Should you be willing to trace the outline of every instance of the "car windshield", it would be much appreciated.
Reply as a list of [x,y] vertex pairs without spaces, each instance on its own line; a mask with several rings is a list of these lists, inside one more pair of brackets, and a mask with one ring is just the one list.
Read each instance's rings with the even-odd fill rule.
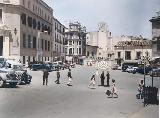
[[23,70],[23,66],[19,65],[13,65],[13,69],[16,70]]

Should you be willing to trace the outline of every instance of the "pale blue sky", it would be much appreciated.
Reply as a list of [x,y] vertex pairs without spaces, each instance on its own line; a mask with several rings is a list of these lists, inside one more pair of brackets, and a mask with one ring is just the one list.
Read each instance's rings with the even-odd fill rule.
[[147,38],[151,38],[151,24],[149,21],[150,18],[154,16],[156,11],[160,10],[160,0],[43,0],[47,3],[54,9],[54,15],[58,20],[64,24],[65,24],[70,21],[79,21],[84,25],[87,27],[87,31],[93,31],[97,30],[97,24],[102,21],[106,22],[108,25],[110,30],[114,36],[127,35],[137,36],[142,35],[142,36]]

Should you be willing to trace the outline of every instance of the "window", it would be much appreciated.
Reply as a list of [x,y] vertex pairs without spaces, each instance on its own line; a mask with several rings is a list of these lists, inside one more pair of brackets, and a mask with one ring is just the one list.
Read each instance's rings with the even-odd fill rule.
[[81,41],[79,41],[79,45],[81,45]]
[[41,43],[42,50],[44,50],[44,40],[42,38]]
[[48,40],[48,51],[50,51],[50,42]]
[[72,55],[72,48],[70,48],[69,51],[69,55]]
[[28,20],[27,18],[28,22],[28,26],[31,27],[32,27],[32,17],[28,16]]
[[35,8],[33,4],[33,11],[35,11]]
[[141,52],[137,52],[136,57],[136,59],[141,59]]
[[22,14],[21,17],[21,21],[23,25],[26,25],[26,14]]
[[26,48],[26,34],[23,34],[23,47]]
[[38,22],[38,29],[39,31],[41,27],[40,22],[39,20]]
[[29,0],[28,3],[28,7],[30,10],[30,5],[31,5]]
[[121,52],[118,52],[118,58],[121,58]]
[[45,40],[45,50],[47,50],[47,40]]
[[79,49],[79,54],[81,55],[82,54],[81,49],[80,47]]
[[37,45],[36,41],[36,37],[33,37],[33,48],[36,49],[36,45]]
[[157,38],[157,52],[160,52],[160,38]]
[[25,64],[25,56],[23,56],[23,64]]
[[94,57],[94,52],[92,52],[92,57]]
[[31,37],[32,36],[28,35],[28,48],[31,48]]
[[125,51],[125,60],[131,60],[131,51]]
[[36,23],[36,19],[33,19],[33,29],[36,29],[37,24]]
[[87,51],[87,56],[89,56],[89,51]]

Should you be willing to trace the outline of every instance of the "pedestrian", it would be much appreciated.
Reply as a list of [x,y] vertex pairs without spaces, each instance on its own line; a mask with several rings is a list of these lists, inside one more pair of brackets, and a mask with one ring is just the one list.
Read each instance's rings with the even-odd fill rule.
[[113,99],[113,95],[117,95],[116,96],[118,99],[117,89],[115,84],[115,80],[113,78],[112,81],[112,89],[111,94]]
[[91,80],[88,86],[89,89],[91,85],[94,87],[95,87],[95,75],[92,75]]
[[110,74],[108,70],[106,75],[107,77],[107,84],[108,88],[110,86],[109,82],[110,84],[109,80],[110,82]]
[[104,82],[105,78],[104,71],[103,71],[100,77],[101,79],[101,86],[104,86]]
[[43,73],[43,85],[46,85],[44,84],[48,85],[48,77],[49,73],[46,68],[45,70],[44,68]]
[[57,80],[55,82],[56,84],[60,84],[59,80],[60,78],[60,72],[58,68],[56,75],[57,73]]
[[69,86],[73,86],[71,85],[72,79],[71,70],[70,68],[67,75],[68,77],[68,81],[67,85]]
[[143,80],[141,80],[138,86],[139,96],[140,99],[143,99],[144,86],[144,84]]

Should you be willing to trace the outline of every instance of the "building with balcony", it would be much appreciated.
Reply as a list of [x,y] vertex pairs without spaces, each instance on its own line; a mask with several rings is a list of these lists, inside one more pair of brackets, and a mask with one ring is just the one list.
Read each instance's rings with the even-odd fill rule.
[[39,61],[51,61],[52,59],[52,49],[53,45],[52,36],[52,28],[53,20],[52,22],[53,13],[53,9],[46,4],[46,3],[41,0],[1,0],[0,3],[0,26],[1,26],[0,30],[1,34],[0,41],[0,56],[4,56],[7,58],[13,58],[11,59],[21,60],[22,63],[25,64],[27,60],[31,62],[36,60]]
[[53,34],[54,39],[53,41],[53,45],[54,43],[53,48],[53,53],[54,61],[60,61],[64,62],[65,60],[66,51],[65,44],[66,43],[65,36],[65,26],[59,21],[55,18],[53,18],[53,31],[54,29]]
[[65,32],[65,36],[67,41],[66,46],[67,52],[66,56],[66,60],[72,62],[70,61],[74,62],[78,62],[77,63],[83,60],[83,59],[86,54],[86,27],[82,26],[79,22],[71,22],[73,23],[69,23],[69,27],[67,28]]
[[160,57],[160,11],[156,13],[156,16],[155,16],[150,19],[150,21],[152,24],[152,45],[153,53],[153,57]]
[[137,37],[131,37],[130,42],[129,40],[125,41],[119,41],[115,46],[115,62],[119,65],[120,65],[124,62],[137,62],[137,63],[141,61],[142,56],[149,56],[151,59],[152,55],[152,44],[151,40],[149,40]]

